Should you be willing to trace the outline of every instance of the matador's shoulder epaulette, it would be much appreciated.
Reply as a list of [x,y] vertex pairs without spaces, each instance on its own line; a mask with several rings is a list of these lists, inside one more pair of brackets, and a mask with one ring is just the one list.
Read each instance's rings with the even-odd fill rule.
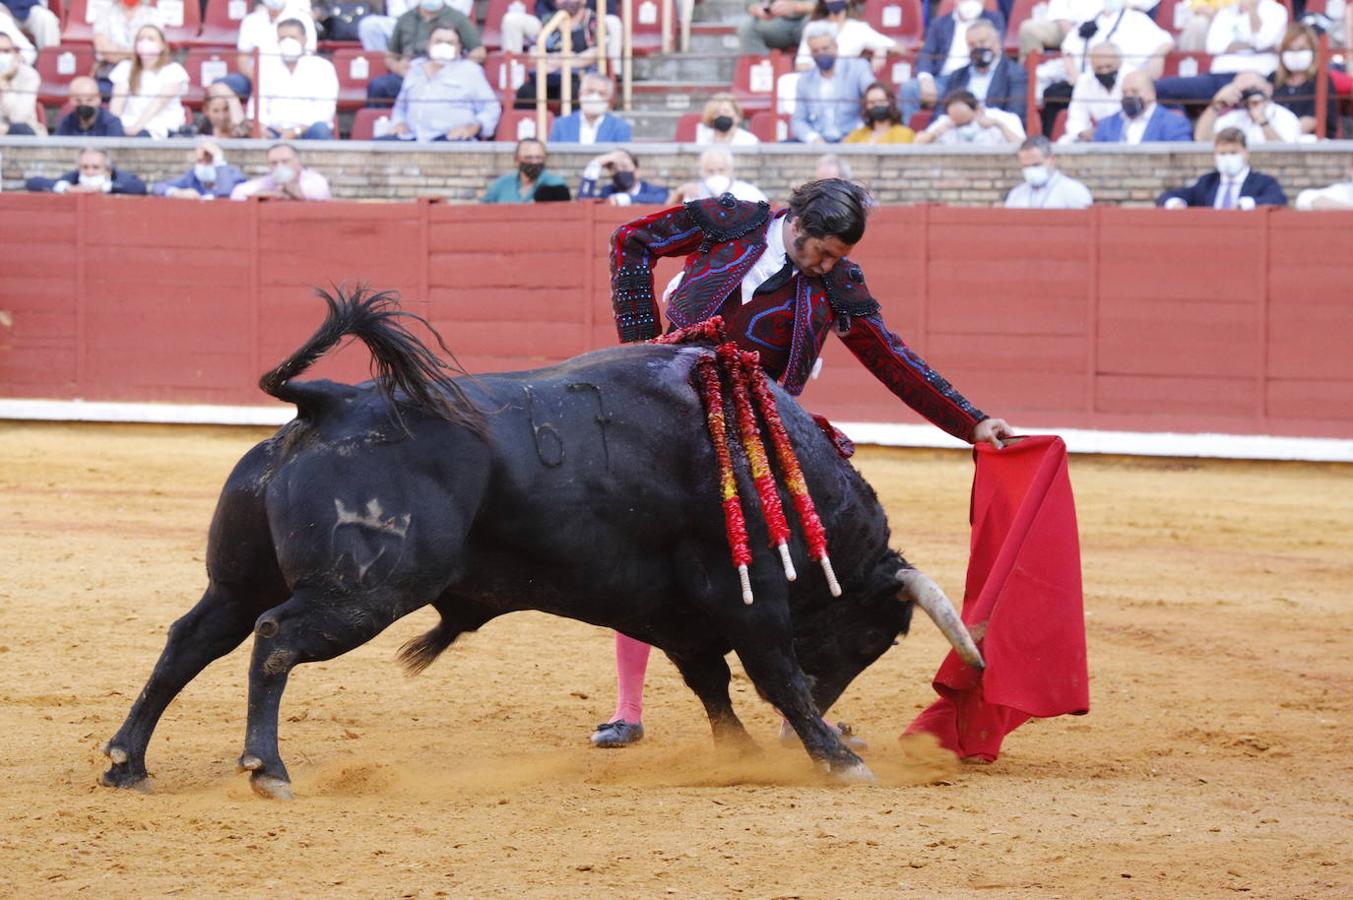
[[764,227],[770,216],[770,205],[764,201],[754,203],[737,200],[731,193],[725,193],[716,198],[687,201],[684,206],[705,235],[701,247],[701,252],[707,252],[713,244],[738,239],[760,227]]

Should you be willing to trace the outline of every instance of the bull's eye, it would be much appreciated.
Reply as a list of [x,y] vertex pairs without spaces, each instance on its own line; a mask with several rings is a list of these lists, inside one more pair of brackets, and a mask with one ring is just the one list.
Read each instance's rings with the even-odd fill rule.
[[859,637],[857,647],[860,655],[870,657],[877,655],[887,648],[892,638],[879,629],[869,629]]

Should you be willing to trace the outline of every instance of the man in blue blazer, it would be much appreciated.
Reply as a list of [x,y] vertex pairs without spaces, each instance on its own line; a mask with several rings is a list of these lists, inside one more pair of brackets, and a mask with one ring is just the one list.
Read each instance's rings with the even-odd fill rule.
[[585,145],[599,143],[629,143],[632,139],[632,127],[629,122],[609,112],[614,90],[614,84],[609,77],[594,73],[588,73],[582,77],[579,89],[578,110],[568,115],[555,120],[549,135],[549,143],[579,143]]
[[1215,154],[1216,170],[1201,176],[1192,186],[1163,192],[1157,200],[1157,206],[1174,209],[1188,207],[1248,210],[1262,205],[1285,206],[1288,200],[1277,180],[1268,175],[1250,170],[1245,134],[1237,128],[1227,128],[1218,133],[1215,140]]
[[971,62],[950,74],[944,94],[962,90],[971,92],[989,109],[998,109],[1017,115],[1023,124],[1026,115],[1028,80],[1024,68],[1002,54],[1001,38],[995,26],[988,19],[980,19],[968,28],[966,36]]
[[1181,142],[1193,140],[1193,131],[1185,115],[1157,105],[1154,83],[1145,70],[1136,70],[1123,76],[1121,83],[1122,111],[1099,121],[1092,138],[1095,142],[1125,143],[1130,144],[1157,142]]
[[[916,62],[916,77],[900,85],[898,95],[899,106],[904,124],[924,105],[933,105],[955,87],[951,80],[960,70],[944,72],[960,22],[964,25],[969,58],[973,55],[971,30],[989,24],[996,32],[997,58],[1001,55],[1000,50],[1005,23],[1001,13],[982,9],[982,0],[959,0],[952,13],[932,19],[927,29],[924,43]],[[981,99],[984,95],[976,90],[972,92]],[[1023,117],[1023,107],[1017,113]],[[965,83],[963,89],[972,90]],[[987,91],[993,97],[999,95]]]

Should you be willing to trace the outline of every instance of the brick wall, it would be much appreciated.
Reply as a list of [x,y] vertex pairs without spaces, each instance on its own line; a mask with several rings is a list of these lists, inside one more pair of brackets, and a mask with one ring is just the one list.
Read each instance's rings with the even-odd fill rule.
[[[303,161],[328,175],[335,197],[351,199],[410,199],[422,196],[443,196],[459,202],[473,202],[492,178],[513,169],[511,143],[440,147],[436,150],[383,143],[329,142],[302,146]],[[996,204],[1020,177],[1013,152],[1006,150],[919,147],[882,149],[832,148],[851,163],[854,176],[871,187],[881,203],[979,205]],[[1185,144],[1126,148],[1090,146],[1065,148],[1060,158],[1063,171],[1086,183],[1099,203],[1148,206],[1162,189],[1187,183],[1212,167],[1210,146]],[[1278,177],[1292,200],[1301,189],[1324,186],[1347,178],[1353,151],[1353,140],[1253,153],[1254,167]],[[757,184],[774,200],[785,200],[792,186],[811,177],[820,151],[797,145],[778,144],[739,150],[738,176]],[[22,190],[24,178],[36,175],[54,177],[73,168],[76,152],[86,141],[68,138],[44,139],[0,138],[0,166],[4,191]],[[179,175],[188,168],[192,142],[121,139],[99,142],[113,153],[116,165],[135,171],[149,182]],[[693,177],[700,147],[674,144],[634,144],[646,179],[673,186]],[[576,184],[578,174],[597,148],[552,148],[549,167]],[[263,172],[266,142],[235,141],[226,143],[228,158],[251,175]]]

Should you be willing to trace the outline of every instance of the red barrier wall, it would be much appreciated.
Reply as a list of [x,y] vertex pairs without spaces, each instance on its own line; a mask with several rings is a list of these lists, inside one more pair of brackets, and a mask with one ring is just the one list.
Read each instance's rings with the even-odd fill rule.
[[[430,317],[467,369],[485,371],[539,366],[615,342],[608,297],[607,238],[632,211],[582,204],[513,208],[438,204],[195,203],[137,198],[0,195],[0,308],[12,314],[12,327],[0,329],[0,392],[3,396],[257,404],[267,400],[254,386],[261,372],[291,351],[322,318],[312,286],[360,281],[403,292],[406,306]],[[1353,215],[1099,209],[1070,213],[898,206],[878,209],[856,254],[891,326],[981,408],[1022,425],[1353,437],[1353,255],[1339,249],[1337,235],[1353,233]],[[844,421],[917,421],[834,341],[829,341],[824,373],[804,394],[807,405]],[[365,378],[365,352],[349,348],[316,373],[346,379]],[[658,289],[679,269],[667,259],[658,268]]]

